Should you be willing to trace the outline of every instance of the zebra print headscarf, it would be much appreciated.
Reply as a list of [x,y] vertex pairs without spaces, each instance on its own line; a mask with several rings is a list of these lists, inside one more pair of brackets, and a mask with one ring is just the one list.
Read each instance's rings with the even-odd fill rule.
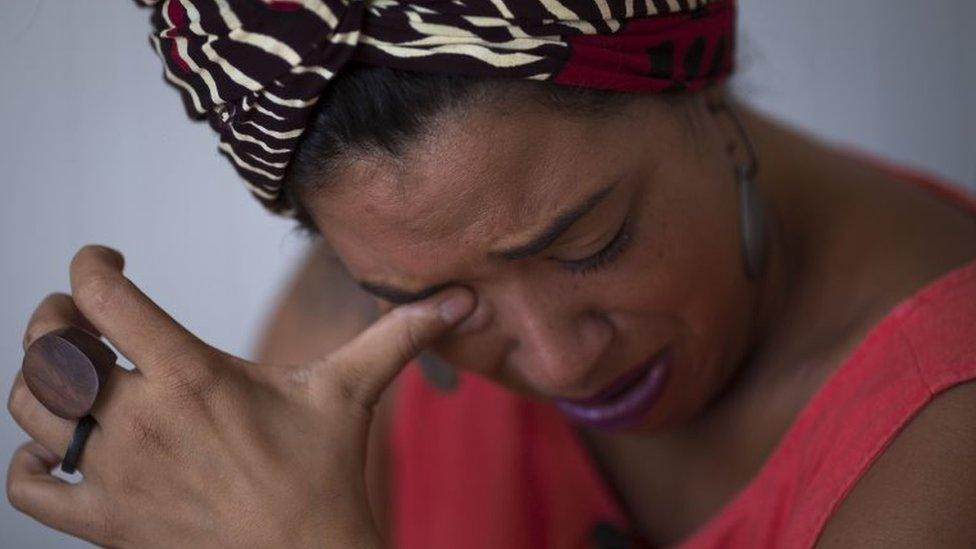
[[293,153],[317,101],[330,80],[351,60],[406,70],[479,76],[500,76],[550,81],[556,84],[634,91],[694,90],[731,73],[736,0],[140,0],[154,7],[152,43],[163,61],[166,79],[180,89],[190,114],[207,118],[220,135],[219,148],[232,162],[251,190],[272,212],[291,214],[280,189]]

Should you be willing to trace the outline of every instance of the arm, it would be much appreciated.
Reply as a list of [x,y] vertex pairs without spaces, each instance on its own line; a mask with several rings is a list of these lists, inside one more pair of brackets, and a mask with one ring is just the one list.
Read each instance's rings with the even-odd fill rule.
[[208,345],[178,323],[125,276],[123,255],[105,246],[85,246],[73,257],[70,272],[72,294],[55,294],[38,305],[25,331],[25,347],[53,329],[77,325],[81,317],[133,362],[137,372],[114,365],[95,407],[90,410],[94,425],[77,466],[86,481],[73,484],[51,475],[77,433],[76,422],[54,415],[32,393],[19,374],[8,397],[8,411],[33,440],[15,450],[7,474],[7,496],[13,507],[49,526],[99,545],[136,547],[216,545],[220,546],[383,547],[382,534],[374,516],[365,480],[369,436],[378,401],[409,360],[460,324],[476,305],[473,293],[463,288],[448,288],[423,300],[395,307],[338,349],[305,363],[255,363]]
[[976,547],[976,382],[962,384],[941,393],[912,420],[858,482],[828,522],[817,544],[818,549],[842,548]]
[[[352,281],[341,264],[321,241],[317,241],[283,290],[261,334],[254,356],[257,363],[302,363],[335,350],[360,332],[377,317],[376,302]],[[387,454],[388,427],[392,388],[380,400],[376,408],[370,435],[366,469],[368,495],[375,521],[383,534],[388,533]]]

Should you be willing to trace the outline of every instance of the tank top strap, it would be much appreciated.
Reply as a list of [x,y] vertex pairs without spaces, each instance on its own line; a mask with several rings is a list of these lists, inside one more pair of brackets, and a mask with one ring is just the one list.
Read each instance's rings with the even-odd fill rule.
[[812,547],[829,518],[864,473],[905,426],[939,393],[960,383],[976,380],[976,259],[941,276],[905,300],[876,325],[805,406],[754,479],[710,521],[679,545],[686,548],[715,547]]
[[959,383],[976,378],[976,302],[976,263],[966,268],[956,270],[945,277],[941,286],[933,291],[922,294],[914,305],[901,312],[900,317],[901,332],[907,346],[914,355],[919,374],[933,394],[943,391]]
[[[550,404],[518,396],[473,375],[463,375],[457,392],[441,395],[425,383],[416,365],[409,365],[398,381],[392,429],[394,546],[404,548],[467,548],[592,547],[602,524],[626,531],[629,522],[566,419]],[[958,384],[976,379],[976,259],[937,278],[901,302],[877,324],[807,402],[757,474],[726,506],[678,546],[685,548],[754,547],[812,547],[829,518],[857,482],[902,429],[938,394]],[[890,168],[890,172],[903,181],[941,193],[949,200],[965,203],[976,213],[976,199],[935,179],[901,168]]]

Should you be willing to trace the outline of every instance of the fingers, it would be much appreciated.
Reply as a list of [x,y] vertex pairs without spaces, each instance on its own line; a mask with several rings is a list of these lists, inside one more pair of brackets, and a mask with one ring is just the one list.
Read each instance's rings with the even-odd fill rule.
[[[24,431],[50,451],[63,456],[78,421],[58,417],[43,406],[28,388],[22,372],[18,372],[8,397],[7,406],[11,415]],[[67,326],[74,326],[87,330],[97,336],[98,332],[79,310],[71,297],[65,294],[51,294],[45,298],[33,313],[25,331],[24,340],[25,349],[38,338],[51,331]],[[139,390],[136,382],[139,374],[116,366],[110,372],[101,388],[91,413],[98,421],[114,415],[110,410],[119,406],[123,392],[128,393]],[[96,430],[89,439],[97,438]],[[90,440],[92,446],[98,445]]]
[[[58,462],[66,451],[78,421],[65,419],[57,416],[45,408],[29,390],[21,372],[18,373],[8,399],[8,409],[17,424],[32,438],[57,457]],[[99,422],[107,417],[119,418],[118,414],[110,411],[118,407],[121,400],[119,393],[120,380],[124,380],[124,374],[133,375],[118,366],[107,379],[105,386],[90,414]],[[96,426],[90,434],[78,465],[79,470],[86,473],[86,456],[98,452],[99,440],[103,435],[100,427]]]
[[98,527],[90,518],[94,516],[91,493],[85,483],[71,484],[51,475],[50,470],[58,464],[60,458],[36,442],[31,441],[19,447],[12,456],[7,475],[6,490],[7,498],[13,507],[47,525],[69,534],[94,541],[102,538],[97,532]]
[[192,367],[196,362],[191,359],[207,346],[169,316],[122,274],[123,260],[119,253],[103,246],[87,246],[78,251],[71,262],[70,275],[73,299],[84,316],[112,342],[118,350],[132,361],[146,377],[170,373],[172,369]]
[[31,317],[26,327],[23,339],[23,349],[27,349],[33,341],[54,330],[67,326],[73,326],[83,329],[97,337],[99,336],[97,329],[80,313],[70,295],[60,293],[55,293],[47,296],[37,307]]
[[444,335],[471,313],[475,304],[474,295],[465,288],[453,287],[423,301],[394,308],[331,356],[322,364],[330,372],[323,372],[324,377],[336,376],[343,392],[367,407],[371,407],[383,390],[393,379],[404,365],[425,348]]

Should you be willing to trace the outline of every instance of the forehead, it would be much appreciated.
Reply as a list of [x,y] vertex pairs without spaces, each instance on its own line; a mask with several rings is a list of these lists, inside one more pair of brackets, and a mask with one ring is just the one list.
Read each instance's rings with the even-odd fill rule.
[[635,156],[635,118],[624,113],[613,116],[571,116],[540,108],[475,108],[441,117],[424,137],[411,144],[400,159],[381,155],[364,155],[350,162],[328,185],[327,190],[310,199],[308,208],[322,232],[354,272],[364,269],[377,276],[397,279],[429,273],[433,261],[447,268],[448,262],[476,261],[492,250],[514,246],[532,237],[557,215],[612,182]]

